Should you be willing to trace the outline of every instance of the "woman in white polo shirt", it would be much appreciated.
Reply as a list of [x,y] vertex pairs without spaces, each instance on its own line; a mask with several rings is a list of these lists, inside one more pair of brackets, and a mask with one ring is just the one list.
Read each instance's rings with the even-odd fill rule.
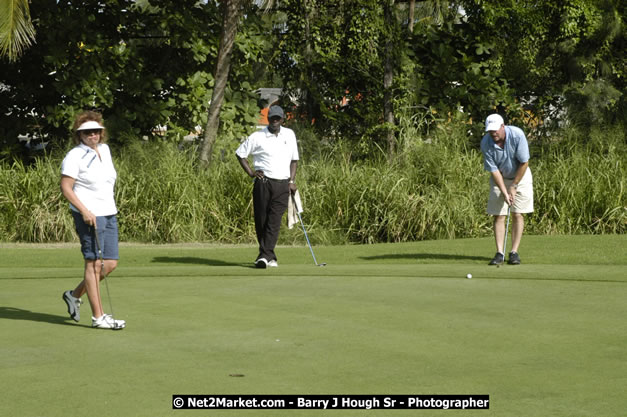
[[[101,113],[86,111],[76,117],[73,127],[73,141],[76,146],[68,152],[62,163],[61,174],[61,190],[64,196],[69,202],[84,259],[84,278],[74,290],[68,290],[63,293],[63,299],[66,303],[70,317],[78,322],[80,318],[79,309],[82,302],[80,297],[86,293],[92,309],[92,328],[118,329],[126,327],[124,320],[116,320],[109,314],[105,314],[102,307],[99,282],[116,268],[119,257],[118,244],[117,210],[114,199],[114,187],[117,176],[112,160],[109,147],[105,144],[106,134]],[[104,260],[104,269],[98,259],[100,249]]]

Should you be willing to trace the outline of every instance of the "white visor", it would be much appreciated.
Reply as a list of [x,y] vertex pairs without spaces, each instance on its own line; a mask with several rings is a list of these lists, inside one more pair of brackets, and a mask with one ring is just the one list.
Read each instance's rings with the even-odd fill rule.
[[77,131],[86,130],[104,129],[104,127],[97,122],[95,121],[87,121],[80,125]]

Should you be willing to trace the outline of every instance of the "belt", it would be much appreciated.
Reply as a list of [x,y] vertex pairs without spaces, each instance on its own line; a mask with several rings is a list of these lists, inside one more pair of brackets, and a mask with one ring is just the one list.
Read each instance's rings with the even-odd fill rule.
[[289,179],[275,179],[268,177],[263,177],[262,180],[264,181],[268,180],[269,181],[280,183],[288,183],[289,181]]

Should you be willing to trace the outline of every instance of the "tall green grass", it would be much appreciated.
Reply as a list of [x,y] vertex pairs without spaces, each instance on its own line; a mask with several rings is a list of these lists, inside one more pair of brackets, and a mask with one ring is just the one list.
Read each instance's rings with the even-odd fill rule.
[[[353,157],[350,146],[310,143],[317,140],[313,134],[303,134],[303,153],[297,178],[305,208],[303,215],[312,242],[328,244],[396,242],[432,239],[491,236],[491,218],[485,214],[489,174],[483,171],[482,156],[468,136],[466,124],[454,121],[431,124],[428,129],[402,128],[398,157],[389,160],[381,154],[367,159]],[[113,152],[118,175],[116,188],[121,240],[158,243],[195,242],[254,243],[255,239],[251,196],[252,182],[242,171],[234,156],[235,142],[205,170],[196,165],[195,148],[181,149],[174,143],[137,141]],[[541,147],[531,144],[533,156],[530,165],[534,176],[535,212],[528,217],[526,231],[533,234],[625,233],[627,224],[625,155],[627,150],[623,129],[594,132],[591,137],[581,138],[575,130],[566,130],[553,136],[551,144]],[[0,164],[0,241],[53,242],[76,240],[67,202],[61,196],[59,185],[60,165],[63,155],[42,157],[29,167],[21,163]],[[302,232],[297,229],[282,231],[280,243],[302,242]]]
[[119,213],[120,231],[122,238],[135,241],[160,242],[209,241],[230,242],[253,241],[255,232],[251,225],[252,205],[249,191],[252,183],[239,167],[233,152],[222,159],[215,158],[212,167],[208,170],[198,169],[194,147],[183,151],[168,142],[154,143],[138,142],[126,148],[116,160],[119,177],[116,191]]
[[304,166],[306,181],[304,195],[306,206],[323,230],[329,230],[351,242],[368,243],[463,237],[476,237],[486,235],[489,220],[481,214],[486,201],[485,184],[480,156],[476,153],[464,149],[466,140],[453,129],[444,128],[427,143],[416,137],[412,144],[391,163],[384,159],[354,163],[340,155],[334,159],[320,163],[314,162]]
[[60,174],[60,161],[55,158],[40,158],[30,165],[17,161],[10,165],[6,164],[0,164],[0,240],[7,241],[38,242],[65,241],[72,239],[73,221],[68,211],[68,205],[61,198],[61,193],[59,184]]
[[625,132],[619,129],[608,131],[594,130],[588,138],[581,138],[577,130],[571,129],[565,131],[563,136],[544,148],[539,156],[534,171],[534,179],[536,210],[531,219],[534,233],[624,233],[627,228],[627,203],[626,199],[627,175],[627,147],[625,143]]

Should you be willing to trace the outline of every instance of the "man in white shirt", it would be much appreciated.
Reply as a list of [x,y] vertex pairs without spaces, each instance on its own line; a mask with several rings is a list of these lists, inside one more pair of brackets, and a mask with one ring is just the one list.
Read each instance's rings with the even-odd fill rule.
[[[285,116],[283,109],[278,106],[273,106],[269,109],[268,116],[269,126],[250,135],[236,150],[236,156],[243,169],[254,180],[253,195],[254,215],[257,239],[259,244],[259,253],[254,265],[259,268],[274,267],[278,266],[277,259],[274,249],[278,240],[282,217],[287,208],[290,195],[296,191],[295,179],[299,157],[296,137],[293,131],[282,126]],[[252,154],[254,171],[250,166],[247,158]]]

